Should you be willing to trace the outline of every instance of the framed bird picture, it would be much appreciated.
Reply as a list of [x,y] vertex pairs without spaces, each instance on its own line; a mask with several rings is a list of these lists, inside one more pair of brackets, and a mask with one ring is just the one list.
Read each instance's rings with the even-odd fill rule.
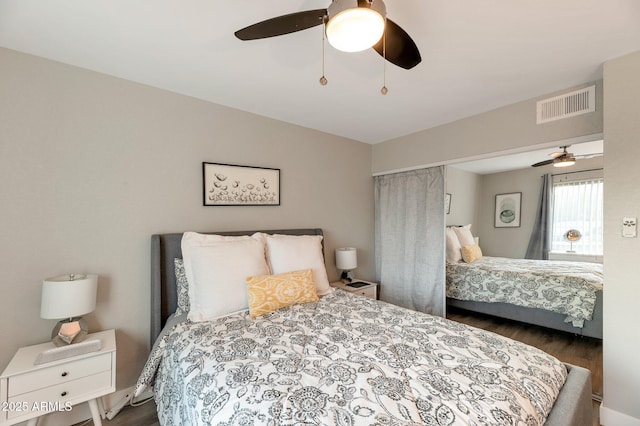
[[203,206],[280,206],[280,169],[203,162]]

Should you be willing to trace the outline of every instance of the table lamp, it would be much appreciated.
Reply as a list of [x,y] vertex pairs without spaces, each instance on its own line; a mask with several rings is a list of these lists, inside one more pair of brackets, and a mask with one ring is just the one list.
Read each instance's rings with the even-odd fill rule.
[[351,272],[351,271],[357,267],[357,252],[356,248],[350,247],[336,249],[336,268],[342,270],[341,279],[346,282],[351,282],[353,278]]
[[565,240],[569,241],[570,243],[570,250],[567,250],[567,253],[575,253],[575,252],[572,247],[572,246],[574,242],[578,242],[581,238],[581,233],[579,230],[575,229],[569,229],[564,235]]
[[81,316],[94,311],[96,304],[97,282],[97,275],[91,274],[70,274],[44,279],[42,287],[41,312],[40,316],[44,319],[61,319],[54,328],[52,332],[52,341],[58,347],[83,341],[86,337],[88,329],[87,325]]

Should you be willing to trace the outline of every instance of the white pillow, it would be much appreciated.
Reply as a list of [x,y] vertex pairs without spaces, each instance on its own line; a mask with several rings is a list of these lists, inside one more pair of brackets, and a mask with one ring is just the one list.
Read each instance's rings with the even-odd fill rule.
[[446,258],[449,263],[456,263],[462,260],[461,250],[461,246],[457,236],[452,227],[446,227]]
[[245,280],[248,276],[265,275],[270,273],[264,254],[264,245],[259,239],[248,236],[237,236],[237,237],[201,234],[193,232],[185,232],[181,243],[185,273],[189,286],[189,295],[190,309],[187,318],[195,322],[205,321],[240,310],[249,308]]
[[333,291],[329,284],[323,257],[321,244],[323,236],[317,235],[286,235],[274,234],[276,235],[262,234],[266,243],[266,254],[270,269],[272,274],[279,274],[287,272],[308,269],[312,270],[317,296],[326,295]]
[[458,238],[461,247],[471,246],[476,244],[473,236],[470,229],[471,228],[471,224],[463,226],[453,228]]

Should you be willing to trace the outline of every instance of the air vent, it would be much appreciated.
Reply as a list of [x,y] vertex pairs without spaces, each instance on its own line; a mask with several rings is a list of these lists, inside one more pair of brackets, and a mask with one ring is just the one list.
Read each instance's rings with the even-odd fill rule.
[[595,111],[595,86],[592,86],[574,91],[558,96],[537,102],[537,124],[539,124],[566,118],[575,116]]

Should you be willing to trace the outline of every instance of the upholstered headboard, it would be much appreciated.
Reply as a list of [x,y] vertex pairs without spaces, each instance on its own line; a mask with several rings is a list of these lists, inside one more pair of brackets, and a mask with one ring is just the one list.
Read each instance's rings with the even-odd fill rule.
[[[153,234],[151,240],[151,314],[150,337],[152,346],[161,331],[167,319],[177,309],[177,291],[174,264],[174,258],[182,258],[181,244],[183,233],[171,233],[169,234]],[[282,230],[248,231],[206,232],[207,233],[231,236],[250,235],[256,232],[262,232],[270,234],[303,235],[323,235],[322,229],[317,228],[313,229],[288,229]]]

